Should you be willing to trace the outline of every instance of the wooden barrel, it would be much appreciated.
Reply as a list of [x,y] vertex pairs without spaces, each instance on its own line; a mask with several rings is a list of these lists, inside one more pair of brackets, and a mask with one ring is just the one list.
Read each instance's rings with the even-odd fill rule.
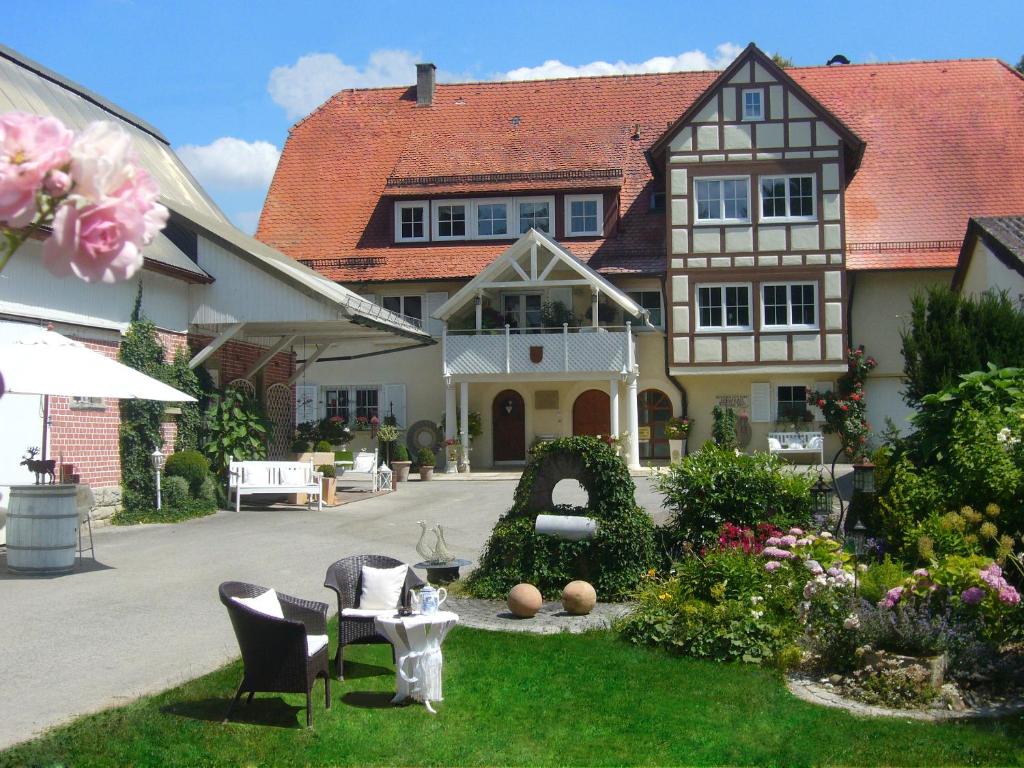
[[78,515],[76,504],[76,485],[31,485],[11,486],[8,508],[7,531],[7,562],[10,572],[43,575],[65,573],[73,570],[76,554]]

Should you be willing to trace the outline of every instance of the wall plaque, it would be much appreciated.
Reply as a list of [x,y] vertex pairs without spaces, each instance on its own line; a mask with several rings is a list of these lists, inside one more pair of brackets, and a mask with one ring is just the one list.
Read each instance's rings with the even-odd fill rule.
[[749,412],[750,404],[750,400],[749,395],[737,394],[721,394],[715,396],[716,404],[723,409],[731,408],[738,413],[742,411]]

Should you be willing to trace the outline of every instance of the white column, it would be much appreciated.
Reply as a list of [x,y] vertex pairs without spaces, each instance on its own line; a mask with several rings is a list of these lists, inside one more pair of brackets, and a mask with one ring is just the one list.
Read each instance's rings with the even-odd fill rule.
[[468,382],[462,381],[460,387],[460,428],[462,444],[462,450],[461,463],[465,466],[465,471],[469,471],[470,466],[469,451],[470,447],[469,426],[469,387]]
[[[456,397],[454,385],[450,377],[446,377],[445,382],[446,386],[445,393],[445,436],[446,440],[450,439],[455,437],[457,428],[456,421]],[[450,473],[457,471],[457,464],[448,460],[448,449],[446,444],[445,451],[446,471]]]
[[627,394],[627,421],[628,427],[627,464],[630,469],[640,469],[639,451],[637,385],[637,375],[630,375],[628,379]]
[[612,436],[618,436],[620,432],[619,425],[619,389],[618,380],[613,378],[609,383],[610,407],[610,429]]

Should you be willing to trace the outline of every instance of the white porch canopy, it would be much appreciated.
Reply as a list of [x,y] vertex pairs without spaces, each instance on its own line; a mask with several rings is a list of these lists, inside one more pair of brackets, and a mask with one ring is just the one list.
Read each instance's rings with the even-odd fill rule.
[[[604,295],[629,315],[647,321],[648,313],[620,290],[557,242],[535,229],[531,228],[437,310],[433,316],[446,322],[470,301],[474,301],[485,290],[516,290],[564,287],[590,287],[595,302],[598,295]],[[550,276],[559,266],[575,274],[570,278],[558,278]],[[596,307],[592,317],[595,326],[598,322]]]

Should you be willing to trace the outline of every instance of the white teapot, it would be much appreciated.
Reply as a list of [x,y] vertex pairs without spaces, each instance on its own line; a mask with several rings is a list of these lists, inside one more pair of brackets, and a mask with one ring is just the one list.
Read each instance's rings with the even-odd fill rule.
[[425,615],[435,614],[447,598],[447,590],[443,587],[435,590],[428,582],[418,593],[410,589],[410,604],[414,612],[421,613]]

